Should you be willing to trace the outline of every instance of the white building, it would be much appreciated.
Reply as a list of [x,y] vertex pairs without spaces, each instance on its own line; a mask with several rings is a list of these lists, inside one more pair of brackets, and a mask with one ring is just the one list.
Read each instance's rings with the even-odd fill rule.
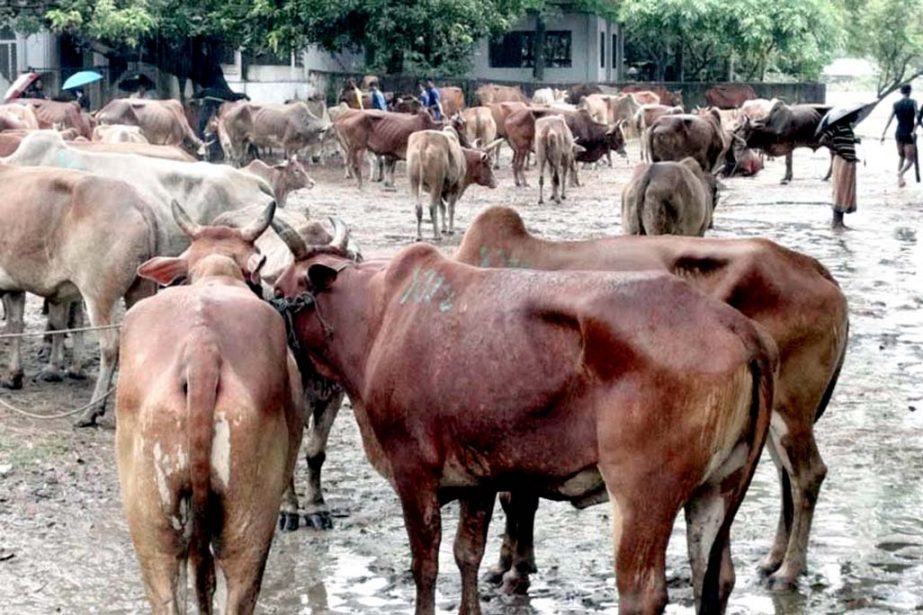
[[[615,81],[623,78],[619,68],[623,66],[624,48],[619,25],[594,14],[583,12],[565,12],[558,17],[545,17],[545,64],[543,82],[560,84],[582,82]],[[498,38],[481,40],[474,50],[472,79],[519,82],[533,81],[535,59],[534,49],[536,17],[532,15],[522,18],[511,30]]]
[[8,27],[2,27],[0,31],[0,96],[17,77],[31,67],[47,69],[57,69],[60,65],[60,57],[58,41],[58,37],[48,32],[41,32],[27,36],[16,32]]

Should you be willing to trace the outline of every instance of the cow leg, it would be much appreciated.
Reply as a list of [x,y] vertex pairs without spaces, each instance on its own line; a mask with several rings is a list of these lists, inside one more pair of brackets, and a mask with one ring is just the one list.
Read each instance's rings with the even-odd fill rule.
[[[454,193],[449,196],[447,203],[448,207],[449,220],[449,224],[447,233],[450,235],[454,235],[454,218],[456,206],[459,197],[458,193]],[[445,230],[445,221],[443,221],[443,226]]]
[[282,497],[282,503],[280,509],[278,526],[281,531],[285,532],[297,530],[299,526],[298,501],[295,489],[293,475]]
[[545,157],[541,157],[538,162],[538,171],[539,177],[538,181],[539,185],[539,195],[538,204],[543,204],[544,202],[543,196],[544,180],[544,174],[546,163]]
[[[7,292],[3,297],[7,312],[7,332],[11,334],[21,334],[24,329],[25,292]],[[21,337],[10,338],[11,352],[10,361],[7,373],[0,380],[0,387],[12,389],[18,389],[22,388],[23,372],[21,354]]]
[[[64,335],[53,333],[49,361],[36,377],[36,380],[47,382],[59,382],[63,379],[64,351]],[[47,320],[48,326],[47,330],[52,332],[61,330],[66,328],[71,301],[50,301]]]
[[449,228],[447,224],[447,208],[448,210],[447,200],[441,198],[439,202],[439,206],[441,218],[442,226],[442,234],[449,234]]
[[[416,615],[435,615],[435,591],[438,572],[438,557],[441,538],[441,513],[434,480],[421,479],[418,472],[410,471],[395,477],[396,481],[412,553],[412,570],[416,586]],[[400,460],[414,470],[413,462],[407,458]]]
[[[430,199],[429,211],[433,228],[433,237],[435,241],[441,241],[441,236],[439,232],[438,221],[438,209],[441,204],[441,198],[439,194],[439,188],[432,188],[433,192]],[[442,186],[441,181],[437,186]]]
[[[86,378],[86,374],[84,370],[84,362],[86,358],[85,344],[86,334],[82,332],[72,332],[73,347],[72,358],[70,366],[67,370],[67,376],[72,379],[82,380]],[[86,326],[86,317],[85,310],[82,299],[78,299],[77,301],[71,302],[68,308],[68,317],[67,324],[68,328],[81,328]]]
[[349,151],[348,160],[348,166],[351,168],[353,176],[357,179],[358,188],[361,190],[363,186],[362,167],[362,163],[365,153],[365,149],[353,149]]
[[510,537],[510,547],[509,563],[505,572],[502,576],[503,591],[508,594],[526,594],[530,585],[529,574],[537,572],[534,555],[534,521],[539,502],[539,498],[535,494],[516,492],[507,494],[505,498],[501,496],[501,505],[506,499],[506,505],[504,509],[507,515],[507,532],[513,527],[513,532]]
[[770,551],[757,567],[761,575],[767,576],[778,570],[783,561],[790,537],[794,514],[793,505],[791,480],[788,472],[783,465],[771,434],[765,447],[769,450],[772,459],[778,470],[782,504],[776,534]]
[[571,162],[570,168],[571,186],[573,187],[577,187],[581,185],[579,180],[578,169],[578,165],[575,157]]
[[[702,486],[685,505],[685,512],[687,527],[687,548],[692,571],[692,581],[697,613],[710,612],[723,613],[726,602],[734,583],[734,572],[730,562],[729,538],[721,533],[725,520],[726,502],[719,485],[707,484]],[[709,594],[707,604],[714,609],[716,605],[715,600],[722,606],[717,610],[710,610],[704,606],[706,590]],[[728,564],[723,563],[726,555],[728,559]]]
[[329,509],[324,499],[321,478],[321,470],[326,458],[326,448],[331,428],[341,407],[344,396],[343,391],[336,391],[331,395],[316,399],[308,407],[313,407],[306,448],[306,458],[308,469],[308,479],[306,491],[305,521],[307,526],[320,530],[332,529],[333,526]]
[[[97,402],[88,407],[77,423],[77,427],[85,427],[94,425],[97,417],[104,414],[106,406],[106,394],[110,389],[118,357],[118,336],[117,329],[98,329],[100,352],[100,362],[99,371],[92,399]],[[88,298],[86,303],[90,324],[95,327],[111,325],[111,315],[116,306],[116,302],[106,305]]]
[[567,175],[572,163],[570,162],[565,162],[565,164],[561,165],[560,188],[561,199],[566,201]]
[[774,588],[790,588],[796,585],[798,576],[806,570],[806,556],[815,506],[827,469],[820,455],[813,435],[812,424],[802,426],[790,421],[783,432],[770,431],[772,446],[778,449],[780,459],[790,478],[793,517],[790,536],[784,560],[780,568],[769,577],[769,585]]
[[787,184],[792,181],[793,177],[792,165],[793,163],[793,152],[788,152],[785,157],[785,162],[786,168],[785,175],[780,183]]
[[494,506],[495,492],[477,492],[472,495],[460,498],[460,513],[454,548],[455,561],[461,573],[462,593],[459,609],[459,615],[480,615],[481,611],[478,589],[478,570],[484,554],[487,532]]

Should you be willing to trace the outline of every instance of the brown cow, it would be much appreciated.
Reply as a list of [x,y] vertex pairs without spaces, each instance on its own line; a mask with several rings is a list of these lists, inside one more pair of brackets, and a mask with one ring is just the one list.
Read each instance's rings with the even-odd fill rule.
[[[108,327],[112,322],[119,301],[124,297],[129,306],[142,297],[154,293],[153,285],[136,280],[135,269],[162,249],[156,218],[146,197],[128,183],[79,171],[42,167],[28,168],[0,165],[0,180],[6,193],[0,204],[0,294],[8,293],[10,332],[19,333],[23,330],[24,291],[49,299],[49,325],[52,330],[66,328],[70,304],[84,300],[91,326]],[[118,349],[118,335],[115,329],[101,329],[99,333],[100,365],[92,399],[99,402],[87,409],[79,422],[90,423],[105,409],[105,399],[114,374]],[[64,342],[62,335],[54,335],[48,364],[39,375],[41,379],[54,382],[63,378]],[[19,338],[13,340],[9,371],[0,383],[7,388],[19,388],[23,382]],[[78,334],[75,338],[75,361],[69,375],[81,376],[83,340]]]
[[289,193],[302,188],[310,189],[314,187],[315,183],[309,176],[301,161],[298,158],[296,154],[287,160],[272,166],[268,165],[260,160],[255,160],[242,169],[260,177],[270,185],[280,207],[285,207]]
[[202,154],[204,145],[194,133],[187,119],[182,105],[176,100],[123,99],[113,99],[95,114],[96,121],[100,124],[121,124],[139,126],[143,134],[151,144],[181,146],[191,154]]
[[[555,242],[530,236],[515,209],[495,206],[482,212],[470,225],[454,258],[479,267],[528,267],[547,270],[662,271],[673,273],[703,292],[734,307],[764,327],[777,344],[782,360],[774,401],[770,442],[782,485],[782,513],[772,550],[759,566],[774,585],[793,585],[805,568],[809,534],[814,508],[826,471],[813,435],[814,424],[823,414],[834,390],[847,349],[849,323],[846,297],[828,271],[818,261],[763,239],[716,239],[621,236],[587,241]],[[528,586],[528,571],[534,571],[531,528],[538,497],[525,492],[515,494],[518,503],[501,500],[508,509],[507,528],[499,566],[492,571],[492,579],[498,583],[506,572],[507,589],[521,590]]]
[[640,164],[635,169],[631,179],[622,192],[622,225],[624,233],[630,235],[670,235],[704,236],[705,230],[712,227],[712,217],[717,201],[717,181],[712,174],[704,172],[696,160],[692,158],[686,158],[679,162],[670,161]]
[[647,132],[648,145],[651,161],[678,160],[688,157],[694,158],[707,173],[715,172],[724,164],[727,152],[731,144],[731,136],[722,128],[720,115],[715,110],[703,116],[691,114],[664,115],[657,119]]
[[[515,158],[515,147],[509,139],[506,128],[506,119],[513,113],[529,107],[526,102],[514,102],[492,103],[488,105],[497,128],[497,136],[507,139],[510,146],[514,151],[514,160]],[[496,151],[495,162],[495,168],[499,168],[500,148],[498,147]]]
[[441,103],[445,117],[451,117],[465,109],[465,97],[464,92],[460,87],[452,86],[438,88]]
[[193,236],[192,245],[178,258],[155,258],[139,267],[139,274],[165,284],[185,276],[191,285],[170,288],[128,310],[124,318],[117,397],[116,450],[123,505],[149,599],[154,613],[177,613],[185,610],[185,566],[192,571],[199,612],[211,613],[217,566],[226,582],[226,600],[222,613],[253,613],[283,493],[291,479],[302,433],[301,382],[295,362],[287,348],[284,322],[274,310],[251,292],[246,283],[257,276],[262,259],[252,242],[268,226],[275,205],[270,205],[262,217],[243,230],[220,227],[199,227],[182,213],[176,215],[178,225]]
[[227,158],[241,165],[245,164],[251,146],[268,148],[281,146],[285,157],[289,158],[307,148],[320,146],[326,132],[331,126],[329,121],[314,115],[303,101],[296,101],[284,105],[264,104],[256,104],[244,102],[222,109],[217,121],[219,137]]
[[351,168],[361,190],[362,187],[362,161],[367,150],[385,159],[386,169],[385,185],[391,189],[394,184],[394,168],[396,160],[405,158],[408,138],[412,133],[421,130],[441,129],[443,124],[434,120],[430,114],[423,110],[412,116],[397,113],[373,110],[344,114],[334,122],[347,147],[347,163]]
[[714,85],[707,89],[704,95],[708,105],[721,109],[732,109],[740,107],[745,101],[757,98],[756,92],[749,84],[743,83],[725,83]]
[[[552,181],[552,200],[559,203],[566,198],[566,184],[568,171],[574,166],[575,153],[585,151],[583,147],[575,144],[573,135],[564,118],[557,116],[550,116],[537,119],[535,125],[534,148],[539,175],[539,204],[543,203],[544,176],[547,163]],[[560,188],[560,197],[558,193]]]
[[687,284],[668,274],[560,273],[481,269],[447,260],[434,247],[419,244],[404,250],[393,259],[353,265],[336,245],[310,248],[302,242],[292,242],[296,262],[276,283],[276,294],[302,308],[287,310],[304,357],[342,384],[352,401],[370,463],[390,481],[400,497],[412,552],[417,615],[434,614],[442,503],[457,497],[462,502],[454,553],[463,578],[459,613],[480,614],[477,577],[495,492],[528,484],[539,493],[570,501],[604,489],[613,494],[614,548],[620,608],[625,613],[660,613],[668,602],[664,566],[666,548],[679,508],[686,508],[695,599],[700,612],[722,612],[733,584],[728,533],[758,460],[768,428],[776,360],[774,344],[740,313],[691,289]]
[[90,139],[92,135],[93,119],[75,102],[62,102],[43,99],[23,98],[15,100],[12,104],[26,105],[32,109],[38,122],[38,129],[66,129],[71,128],[77,131],[78,135]]
[[[514,110],[507,114],[504,120],[504,132],[508,143],[513,151],[512,165],[515,185],[519,187],[529,187],[525,174],[525,170],[528,157],[534,146],[535,136],[535,123],[536,117],[534,109],[523,106],[523,108]],[[502,106],[510,103],[503,103]]]
[[660,116],[667,115],[676,115],[684,113],[683,107],[671,107],[664,105],[648,105],[646,104],[639,107],[631,121],[632,125],[640,139],[640,153],[642,161],[650,161],[650,155],[646,135],[647,131]]
[[786,171],[781,183],[786,184],[792,180],[793,150],[799,147],[806,147],[815,150],[822,146],[816,133],[821,120],[831,107],[822,105],[802,104],[789,106],[776,99],[765,119],[754,121],[745,116],[734,133],[741,138],[733,144],[739,157],[745,147],[761,150],[770,156],[785,156]]
[[517,102],[528,103],[529,101],[522,91],[521,86],[503,86],[492,84],[486,84],[477,88],[476,93],[476,97],[480,106],[489,106],[493,104],[507,102]]
[[[476,184],[496,189],[497,183],[492,170],[490,157],[488,153],[461,147],[454,129],[446,129],[442,131],[429,130],[419,131],[410,135],[407,148],[407,171],[412,193],[416,201],[417,239],[422,240],[421,230],[423,209],[420,200],[422,191],[430,193],[430,213],[433,226],[433,236],[436,241],[441,239],[437,216],[437,206],[441,212],[443,232],[450,235],[454,233],[454,216],[456,204],[470,184]],[[448,210],[448,224],[446,224],[446,210]]]
[[[657,85],[651,86],[646,84],[642,85],[629,85],[621,88],[621,92],[634,94],[640,104],[663,104],[669,106],[679,106],[684,107],[684,103],[681,90],[670,91],[663,86]],[[638,96],[643,93],[643,96]]]

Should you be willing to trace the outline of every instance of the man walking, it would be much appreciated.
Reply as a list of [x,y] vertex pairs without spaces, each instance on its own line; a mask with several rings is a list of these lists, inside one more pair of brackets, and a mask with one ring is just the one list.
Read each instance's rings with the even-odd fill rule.
[[920,126],[923,119],[923,114],[919,114],[917,102],[910,97],[912,90],[910,84],[905,84],[900,89],[902,97],[894,106],[881,138],[882,144],[885,139],[885,135],[892,121],[897,117],[897,127],[895,135],[899,155],[898,178],[898,185],[903,188],[906,184],[904,175],[916,162],[916,146],[915,123]]

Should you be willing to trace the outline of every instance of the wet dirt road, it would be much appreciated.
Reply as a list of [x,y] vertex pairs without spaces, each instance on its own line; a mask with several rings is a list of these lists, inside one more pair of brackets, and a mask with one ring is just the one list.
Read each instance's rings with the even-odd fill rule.
[[[915,183],[899,191],[893,177],[893,143],[867,139],[863,148],[868,164],[859,168],[859,213],[847,216],[848,232],[830,231],[829,186],[821,181],[828,159],[826,152],[797,152],[794,183],[780,187],[784,163],[773,160],[757,179],[729,179],[716,215],[714,236],[764,236],[814,256],[831,269],[850,299],[851,337],[845,367],[828,410],[817,426],[818,446],[830,470],[817,507],[808,560],[809,571],[795,592],[772,593],[760,586],[754,567],[770,546],[777,520],[779,496],[775,469],[765,455],[732,532],[737,581],[729,613],[891,613],[923,610],[923,318],[923,236],[923,188]],[[0,409],[0,613],[131,613],[148,611],[138,570],[121,511],[114,460],[111,415],[101,430],[73,431],[68,420],[41,422],[18,418]],[[335,528],[330,532],[301,531],[277,536],[266,572],[259,611],[267,613],[401,613],[410,611],[414,592],[409,569],[409,551],[396,496],[365,460],[356,426],[347,407],[334,426],[324,475],[329,501],[336,511]],[[536,555],[540,572],[534,575],[529,597],[507,597],[482,583],[482,603],[487,614],[616,613],[609,510],[605,505],[578,512],[565,504],[541,503],[536,528]],[[472,188],[460,204],[456,222],[460,233],[481,208],[495,203],[517,206],[531,231],[556,239],[574,239],[619,233],[619,194],[631,167],[621,159],[614,168],[582,171],[584,187],[571,190],[565,205],[536,205],[535,171],[528,172],[533,189],[515,190],[508,166],[499,172],[499,189]],[[290,198],[290,207],[308,206],[313,217],[339,215],[352,226],[366,253],[390,253],[410,243],[416,232],[412,201],[401,173],[394,193],[373,184],[361,193],[343,180],[340,167],[315,172],[318,187]],[[80,405],[90,397],[91,381],[53,384],[31,383],[21,392],[0,391],[3,400],[48,411]],[[692,612],[683,526],[679,522],[667,557],[672,613]],[[447,508],[437,602],[441,612],[456,609],[460,583],[451,550],[457,508]],[[495,561],[503,518],[497,507],[485,566]],[[882,126],[881,108],[858,132],[878,136]],[[29,340],[27,378],[36,372],[38,340]],[[37,301],[29,300],[29,329],[41,329]],[[300,462],[297,481],[304,484],[305,466]],[[442,246],[451,251],[460,234]],[[0,342],[0,357],[6,359],[6,342]]]

